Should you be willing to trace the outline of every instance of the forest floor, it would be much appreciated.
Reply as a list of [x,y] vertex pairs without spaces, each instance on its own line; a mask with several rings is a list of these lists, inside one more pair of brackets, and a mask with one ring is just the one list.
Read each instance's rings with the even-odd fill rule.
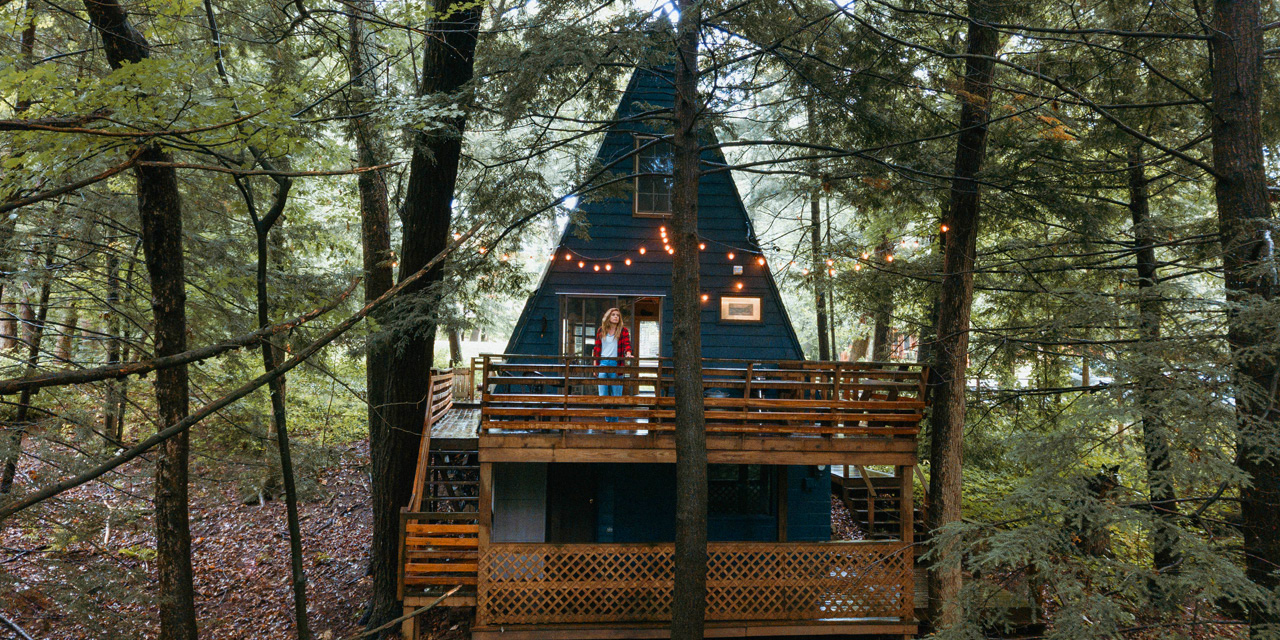
[[[153,637],[158,632],[151,520],[145,515],[112,525],[110,531],[98,524],[89,534],[72,535],[70,523],[41,522],[38,530],[7,526],[0,530],[0,612],[38,640],[68,640]],[[235,487],[193,480],[190,514],[197,611],[201,639],[282,639],[295,637],[286,517],[284,500],[268,501],[264,507],[245,505]],[[372,524],[368,507],[367,450],[361,442],[339,451],[338,465],[324,469],[318,482],[322,491],[319,499],[300,504],[310,623],[315,638],[338,640],[361,631],[357,621],[371,589],[365,572]],[[141,463],[110,479],[114,489],[93,482],[61,498],[85,505],[113,505],[121,511],[146,507],[136,496],[150,495],[150,463]],[[0,621],[0,639],[21,638]],[[23,473],[39,475],[41,469],[27,467]],[[213,484],[214,488],[203,492],[194,487]]]

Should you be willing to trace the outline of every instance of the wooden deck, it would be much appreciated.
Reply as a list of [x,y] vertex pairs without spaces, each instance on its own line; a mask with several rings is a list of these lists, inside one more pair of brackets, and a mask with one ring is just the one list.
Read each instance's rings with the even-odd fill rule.
[[[475,637],[510,640],[668,637],[672,583],[672,544],[492,543],[494,465],[508,462],[675,463],[673,370],[669,360],[631,360],[613,368],[574,358],[526,356],[481,356],[477,408],[454,405],[447,399],[454,378],[434,380],[412,509],[402,513],[402,594],[407,608],[461,583],[471,590],[450,603],[476,605]],[[709,463],[782,465],[893,465],[900,495],[910,495],[918,428],[926,403],[926,370],[912,364],[705,360],[702,373]],[[918,587],[914,573],[914,511],[906,500],[896,515],[900,535],[870,542],[719,542],[710,544],[707,637],[858,635],[914,635]],[[439,465],[449,451],[448,464],[479,460],[475,478]],[[622,396],[600,396],[597,385],[603,382],[624,387]],[[427,506],[433,495],[443,505],[441,513]],[[446,501],[468,500],[458,513]],[[474,454],[460,452],[468,441]],[[602,381],[601,373],[620,376]]]

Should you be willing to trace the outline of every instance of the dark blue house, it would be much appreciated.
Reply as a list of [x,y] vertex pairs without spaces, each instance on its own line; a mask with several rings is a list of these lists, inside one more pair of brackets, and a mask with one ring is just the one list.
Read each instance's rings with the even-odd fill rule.
[[[621,308],[638,358],[671,356],[671,256],[665,239],[670,211],[671,147],[655,137],[660,119],[644,120],[643,114],[674,106],[672,72],[661,69],[639,69],[633,74],[596,157],[600,166],[615,166],[615,173],[634,176],[629,195],[583,202],[579,227],[568,226],[536,292],[528,300],[506,350],[507,355],[590,356],[600,320],[607,308]],[[498,464],[495,471],[494,540],[552,542],[660,542],[674,539],[674,466],[667,464]],[[704,357],[769,361],[802,360],[803,353],[732,177],[712,135],[707,134],[699,192],[700,275],[703,292],[702,345]],[[830,506],[825,474],[813,466],[711,465],[709,537],[725,541],[829,540]]]

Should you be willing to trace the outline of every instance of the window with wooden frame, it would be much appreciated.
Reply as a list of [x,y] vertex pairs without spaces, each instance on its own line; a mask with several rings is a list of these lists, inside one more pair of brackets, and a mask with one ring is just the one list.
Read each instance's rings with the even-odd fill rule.
[[715,515],[769,515],[773,513],[774,494],[773,474],[767,466],[759,465],[710,464],[708,468],[708,513]]
[[635,190],[633,212],[635,216],[658,217],[666,217],[671,215],[671,197],[674,167],[673,154],[670,144],[653,136],[642,136],[638,135],[634,137],[636,150],[634,158]]

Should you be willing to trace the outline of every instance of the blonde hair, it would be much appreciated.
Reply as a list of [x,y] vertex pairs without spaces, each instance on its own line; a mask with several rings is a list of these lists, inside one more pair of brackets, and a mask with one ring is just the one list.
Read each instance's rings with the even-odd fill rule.
[[[598,330],[597,335],[616,335],[620,334],[622,326],[620,309],[615,307],[607,310],[602,317]],[[610,316],[615,312],[619,313],[620,320],[614,328],[614,332],[606,332],[606,326],[608,325]]]

